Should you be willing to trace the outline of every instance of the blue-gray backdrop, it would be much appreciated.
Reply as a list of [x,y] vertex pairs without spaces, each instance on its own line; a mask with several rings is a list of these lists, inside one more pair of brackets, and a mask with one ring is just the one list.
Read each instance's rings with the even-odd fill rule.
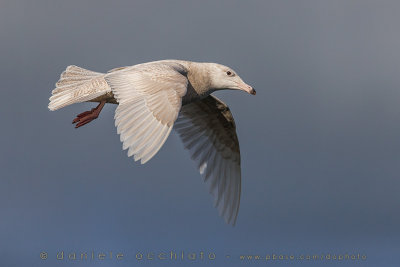
[[[188,266],[256,266],[267,265],[318,266],[325,264],[333,266],[399,266],[400,182],[400,72],[400,3],[396,1],[307,0],[303,1],[93,1],[22,1],[0,0],[0,87],[1,91],[0,214],[0,266]],[[256,98],[241,92],[227,91],[216,94],[230,106],[236,121],[242,156],[242,194],[240,211],[236,227],[226,225],[213,207],[211,198],[176,134],[172,134],[156,157],[143,166],[126,157],[114,127],[114,105],[106,105],[99,119],[77,130],[70,123],[75,115],[94,106],[88,103],[77,104],[52,113],[47,109],[48,99],[61,72],[71,64],[102,72],[117,67],[161,59],[180,59],[217,62],[233,67],[245,81],[258,89]],[[107,259],[71,260],[68,256],[83,253],[108,254]],[[184,251],[184,260],[157,260],[158,254],[170,256],[171,251],[179,256]],[[295,256],[295,260],[265,260],[271,254]],[[367,257],[363,260],[338,260],[335,256],[346,254]],[[307,260],[308,255],[330,255],[330,260]],[[241,260],[239,255],[261,255],[261,260]],[[187,253],[196,253],[197,260],[189,260]],[[123,260],[115,260],[116,253],[124,253]]]

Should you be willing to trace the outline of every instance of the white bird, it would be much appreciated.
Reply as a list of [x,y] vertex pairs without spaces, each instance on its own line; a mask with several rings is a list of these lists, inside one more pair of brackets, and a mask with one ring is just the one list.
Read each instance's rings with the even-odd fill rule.
[[113,69],[106,73],[98,73],[75,66],[70,66],[63,72],[52,93],[48,107],[51,110],[56,110],[71,104],[82,102],[99,102],[98,106],[90,111],[79,114],[73,121],[78,128],[97,118],[106,102],[118,104],[115,114],[115,123],[124,150],[128,149],[128,156],[134,156],[135,161],[140,160],[143,165],[156,154],[164,143],[173,127],[177,131],[183,142],[186,149],[190,150],[191,158],[197,162],[199,170],[210,191],[214,198],[214,202],[220,214],[228,224],[234,225],[236,221],[240,204],[241,184],[240,152],[235,123],[228,106],[218,99],[210,94],[215,91],[224,89],[239,90],[255,95],[255,90],[247,84],[229,67],[214,63],[202,63],[178,60],[164,60]]

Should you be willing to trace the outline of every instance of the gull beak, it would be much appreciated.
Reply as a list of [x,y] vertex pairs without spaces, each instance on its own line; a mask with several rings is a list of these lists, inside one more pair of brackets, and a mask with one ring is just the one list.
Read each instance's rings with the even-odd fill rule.
[[255,95],[256,95],[256,92],[253,87],[243,82],[241,83],[239,83],[238,86],[239,89],[244,91],[250,94]]

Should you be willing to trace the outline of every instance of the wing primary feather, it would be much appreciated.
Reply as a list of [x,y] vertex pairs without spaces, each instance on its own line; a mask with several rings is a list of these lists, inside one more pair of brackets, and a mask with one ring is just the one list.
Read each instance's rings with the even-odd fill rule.
[[172,127],[164,126],[165,127],[162,132],[163,132],[161,136],[160,135],[159,140],[151,151],[150,151],[142,158],[141,163],[141,164],[145,164],[148,161],[158,152],[161,147],[165,142],[169,135],[171,130],[172,130]]

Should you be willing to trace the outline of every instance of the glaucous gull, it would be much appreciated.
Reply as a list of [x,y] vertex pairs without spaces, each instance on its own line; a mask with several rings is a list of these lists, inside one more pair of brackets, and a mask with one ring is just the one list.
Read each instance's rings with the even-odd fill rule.
[[98,117],[105,103],[118,104],[115,113],[115,124],[124,149],[128,149],[128,156],[133,156],[135,161],[140,160],[142,164],[150,160],[159,150],[166,140],[173,126],[178,133],[186,149],[190,151],[191,157],[198,165],[199,170],[213,197],[220,214],[227,223],[234,225],[237,217],[240,202],[241,184],[240,152],[235,123],[228,106],[210,93],[223,89],[240,90],[255,95],[255,90],[247,84],[229,67],[214,63],[202,63],[178,60],[164,60],[113,69],[106,73],[95,72],[75,66],[70,66],[62,73],[50,98],[49,109],[56,110],[71,104],[82,102],[99,102],[98,106],[89,111],[79,114],[73,121],[77,129]]

